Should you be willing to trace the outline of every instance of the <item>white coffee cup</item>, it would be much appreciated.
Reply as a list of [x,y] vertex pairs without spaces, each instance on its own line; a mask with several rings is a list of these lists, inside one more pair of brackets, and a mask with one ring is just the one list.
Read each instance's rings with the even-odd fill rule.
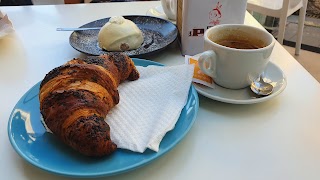
[[176,21],[174,20],[176,20],[177,12],[177,0],[161,0],[161,4],[164,11],[164,12],[168,18],[168,19]]
[[[274,37],[269,33],[266,30],[242,24],[225,24],[212,27],[207,30],[204,35],[204,50],[207,50],[201,54],[199,58],[199,67],[204,73],[213,78],[215,83],[223,87],[231,89],[239,89],[244,88],[250,85],[252,81],[257,79],[263,72],[269,61],[269,59],[275,43]],[[253,45],[259,47],[255,49],[243,49],[241,43],[249,46]],[[234,45],[241,45],[240,49],[225,46],[228,43]]]

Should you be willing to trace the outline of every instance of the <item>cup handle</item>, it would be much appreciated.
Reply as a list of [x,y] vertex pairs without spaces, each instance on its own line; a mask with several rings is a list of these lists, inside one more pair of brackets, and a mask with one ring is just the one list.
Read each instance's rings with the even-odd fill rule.
[[169,19],[175,20],[176,18],[177,4],[177,0],[162,0],[162,3],[161,1],[164,10],[167,15]]
[[207,75],[213,78],[217,77],[216,76],[216,57],[217,59],[216,53],[212,50],[208,50],[210,51],[206,51],[201,54],[198,60],[198,64],[202,72]]

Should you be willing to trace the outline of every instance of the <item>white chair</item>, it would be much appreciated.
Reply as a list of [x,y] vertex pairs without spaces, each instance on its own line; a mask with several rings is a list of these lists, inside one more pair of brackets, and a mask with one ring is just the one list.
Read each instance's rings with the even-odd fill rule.
[[279,18],[279,30],[277,39],[280,44],[283,44],[283,42],[285,30],[287,19],[288,16],[292,15],[295,11],[299,10],[298,32],[297,37],[295,51],[295,55],[299,55],[301,47],[302,38],[305,18],[307,5],[308,0],[248,0],[247,3],[247,9],[250,13],[255,12],[268,16]]

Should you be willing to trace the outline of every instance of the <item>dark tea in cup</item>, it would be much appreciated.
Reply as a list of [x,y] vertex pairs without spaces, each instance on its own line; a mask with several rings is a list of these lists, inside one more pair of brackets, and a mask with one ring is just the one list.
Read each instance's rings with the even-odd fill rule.
[[268,44],[264,41],[259,38],[255,37],[244,31],[240,29],[227,29],[229,30],[220,31],[218,36],[217,37],[218,32],[215,36],[210,36],[209,39],[214,42],[220,45],[231,48],[240,49],[259,49],[267,46]]
[[222,39],[214,42],[223,46],[224,46],[232,48],[241,49],[257,49],[265,47],[265,45],[261,43],[254,42],[246,40],[238,40],[226,39]]

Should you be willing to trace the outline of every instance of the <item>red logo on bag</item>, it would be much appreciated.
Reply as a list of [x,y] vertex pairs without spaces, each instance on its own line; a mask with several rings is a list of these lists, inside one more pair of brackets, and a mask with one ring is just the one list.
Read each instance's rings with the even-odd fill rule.
[[194,29],[191,30],[193,31],[189,31],[189,36],[203,36],[205,31],[205,29],[201,28],[197,28],[199,29],[196,28]]
[[209,20],[210,20],[209,24],[215,25],[220,24],[220,19],[222,16],[221,10],[222,4],[219,2],[217,2],[216,7],[212,9],[209,13]]

